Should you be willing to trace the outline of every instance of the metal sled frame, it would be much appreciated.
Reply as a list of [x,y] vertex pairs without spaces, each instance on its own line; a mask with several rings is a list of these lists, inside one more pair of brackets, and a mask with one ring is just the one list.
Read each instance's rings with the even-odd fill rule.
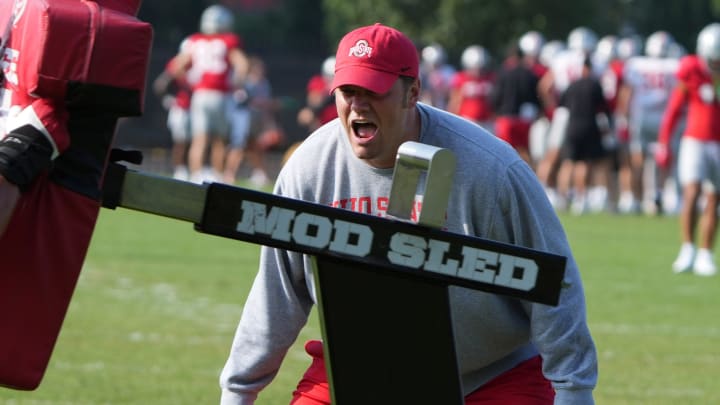
[[[223,237],[295,251],[314,256],[314,272],[325,356],[333,403],[341,405],[416,403],[421,404],[463,404],[448,297],[448,286],[459,286],[557,306],[566,262],[565,257],[521,247],[439,230],[444,218],[455,163],[453,155],[446,150],[415,143],[402,144],[397,159],[387,219],[217,183],[195,184],[130,170],[119,164],[112,165],[107,171],[104,204],[108,208],[122,207],[191,222],[197,231]],[[408,220],[418,189],[424,197],[417,224]]]

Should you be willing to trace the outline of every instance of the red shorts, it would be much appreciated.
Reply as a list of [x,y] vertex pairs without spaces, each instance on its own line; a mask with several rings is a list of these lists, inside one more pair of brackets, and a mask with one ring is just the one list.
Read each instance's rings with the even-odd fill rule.
[[510,144],[514,149],[529,150],[529,132],[531,124],[529,121],[514,117],[498,117],[495,122],[495,130],[496,136]]
[[[536,356],[507,371],[476,390],[465,397],[465,405],[553,405],[555,392],[550,383],[542,374],[542,361],[540,356]],[[331,405],[329,386],[323,356],[322,342],[315,340],[306,342],[305,348],[307,352],[313,358],[312,363],[302,378],[293,394],[291,405]]]

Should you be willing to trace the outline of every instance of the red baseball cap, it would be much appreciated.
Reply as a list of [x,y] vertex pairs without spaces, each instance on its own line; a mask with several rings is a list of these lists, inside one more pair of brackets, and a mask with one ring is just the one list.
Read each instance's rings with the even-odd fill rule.
[[344,36],[339,43],[336,55],[335,72],[331,87],[331,92],[342,85],[352,85],[364,88],[379,94],[387,93],[398,78],[402,76],[417,78],[419,69],[419,59],[417,49],[412,41],[405,35],[396,29],[378,23],[355,29]]

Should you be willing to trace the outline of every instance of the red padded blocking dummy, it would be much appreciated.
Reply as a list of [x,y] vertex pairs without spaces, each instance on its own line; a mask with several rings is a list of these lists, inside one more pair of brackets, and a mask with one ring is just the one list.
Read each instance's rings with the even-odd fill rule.
[[[41,175],[21,197],[5,232],[0,238],[0,386],[28,390],[37,388],[45,372],[82,267],[100,207],[100,190],[117,118],[121,116],[138,115],[142,112],[145,80],[152,36],[152,26],[135,18],[141,0],[11,0],[0,2],[0,30],[14,16],[7,48],[2,56],[6,80],[2,90],[3,101],[18,111],[31,111],[16,117],[38,117],[29,123],[44,130],[53,140],[60,153],[52,170]],[[10,114],[5,125],[10,129],[18,126]]]

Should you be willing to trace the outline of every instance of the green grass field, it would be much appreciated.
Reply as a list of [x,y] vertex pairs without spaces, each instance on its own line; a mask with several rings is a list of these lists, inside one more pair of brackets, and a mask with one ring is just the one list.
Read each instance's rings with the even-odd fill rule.
[[[26,392],[0,389],[0,404],[84,405],[99,404],[215,404],[219,400],[218,375],[223,366],[247,292],[256,271],[258,246],[197,233],[190,224],[123,209],[101,212],[89,254],[44,380],[36,391]],[[720,404],[720,277],[710,278],[672,274],[669,267],[677,249],[677,218],[625,217],[600,215],[562,218],[585,280],[590,326],[597,343],[600,363],[600,379],[595,395],[597,404]],[[261,395],[258,404],[287,404],[294,386],[309,362],[301,347],[305,340],[320,334],[315,315],[288,356],[276,381]]]

